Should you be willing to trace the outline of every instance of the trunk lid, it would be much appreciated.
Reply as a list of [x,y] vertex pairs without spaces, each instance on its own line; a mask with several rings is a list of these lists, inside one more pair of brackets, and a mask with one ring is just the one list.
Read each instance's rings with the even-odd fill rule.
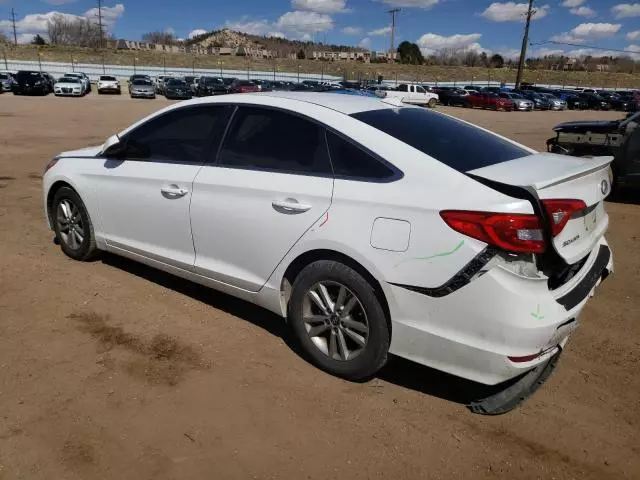
[[537,153],[531,155],[467,172],[468,174],[505,185],[522,188],[536,195],[541,201],[548,200],[571,199],[583,201],[587,207],[571,214],[570,218],[560,233],[553,237],[552,244],[557,253],[569,264],[573,264],[589,254],[604,234],[608,225],[608,216],[604,208],[604,200],[611,190],[609,166],[614,157],[581,158],[545,153]]

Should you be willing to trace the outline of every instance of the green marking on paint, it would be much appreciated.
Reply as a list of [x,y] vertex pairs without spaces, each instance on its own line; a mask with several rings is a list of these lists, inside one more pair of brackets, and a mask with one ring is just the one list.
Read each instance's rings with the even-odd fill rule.
[[462,241],[454,248],[451,251],[434,254],[429,256],[417,257],[413,257],[409,259],[404,260],[395,265],[396,267],[405,262],[412,260],[428,260],[439,257],[443,257],[451,255],[460,249],[464,245],[464,240],[460,240]]
[[539,320],[541,320],[545,318],[544,315],[540,314],[540,303],[539,305],[538,303],[536,312],[531,312],[531,316]]

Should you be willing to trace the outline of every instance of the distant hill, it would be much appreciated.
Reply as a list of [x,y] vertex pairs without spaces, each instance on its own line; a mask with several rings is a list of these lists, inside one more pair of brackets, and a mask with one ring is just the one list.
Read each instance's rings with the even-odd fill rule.
[[225,29],[212,31],[201,35],[199,35],[185,41],[186,45],[199,45],[203,47],[220,47],[237,48],[241,47],[252,48],[263,48],[269,50],[277,51],[279,56],[283,57],[292,53],[296,53],[302,48],[305,52],[320,51],[351,52],[358,52],[365,51],[361,48],[351,46],[316,43],[308,41],[300,41],[290,40],[283,38],[252,35]]

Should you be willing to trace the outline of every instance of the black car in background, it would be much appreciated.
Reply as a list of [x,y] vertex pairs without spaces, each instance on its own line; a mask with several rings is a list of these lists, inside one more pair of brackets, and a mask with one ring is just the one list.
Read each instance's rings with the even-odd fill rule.
[[257,85],[260,91],[273,91],[273,82],[269,81],[270,80],[258,79],[252,79],[254,80],[250,80],[256,85]]
[[534,103],[534,108],[538,110],[549,110],[552,105],[550,100],[540,93],[532,90],[514,90],[513,93],[516,93],[530,100]]
[[192,99],[192,93],[191,86],[186,83],[184,79],[172,78],[165,82],[164,90],[164,94],[165,98],[170,99]]
[[46,95],[53,92],[53,85],[54,81],[48,74],[36,71],[18,71],[14,76],[14,81],[11,88],[14,95]]
[[200,97],[205,96],[221,95],[229,93],[229,87],[225,84],[224,79],[220,77],[216,77],[202,76],[199,80],[196,89],[195,94]]
[[610,110],[611,106],[610,102],[606,99],[595,93],[580,93],[578,96],[588,104],[588,109],[603,110]]
[[440,104],[444,105],[455,106],[465,106],[466,100],[467,95],[468,97],[468,91],[457,87],[448,87],[435,87],[434,92],[438,94]]

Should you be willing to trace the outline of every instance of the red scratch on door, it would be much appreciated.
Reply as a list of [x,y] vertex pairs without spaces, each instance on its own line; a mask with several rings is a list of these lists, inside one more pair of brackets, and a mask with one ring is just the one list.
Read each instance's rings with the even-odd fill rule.
[[329,218],[329,216],[328,212],[326,212],[324,218],[318,226],[319,228],[321,227],[328,222]]

